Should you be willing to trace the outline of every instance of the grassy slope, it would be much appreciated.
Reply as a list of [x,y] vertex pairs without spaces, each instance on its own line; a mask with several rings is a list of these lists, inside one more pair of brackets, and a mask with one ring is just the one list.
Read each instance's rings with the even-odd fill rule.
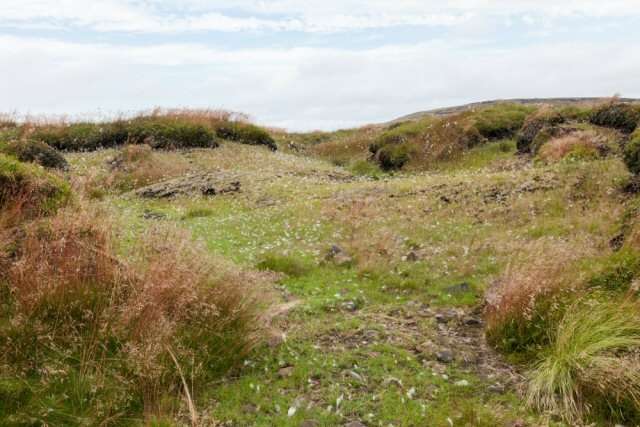
[[[249,359],[240,377],[213,386],[195,399],[198,410],[210,419],[234,421],[239,425],[299,425],[304,419],[317,419],[325,426],[360,420],[370,425],[449,425],[448,418],[456,425],[507,425],[515,421],[546,422],[526,411],[512,392],[503,395],[487,392],[488,384],[510,382],[495,357],[484,354],[479,362],[473,356],[482,341],[476,333],[455,325],[437,326],[433,316],[440,306],[457,306],[470,313],[487,287],[510,262],[519,262],[519,255],[551,247],[593,255],[609,250],[607,243],[615,232],[624,200],[618,188],[626,173],[619,159],[525,166],[503,146],[489,145],[427,174],[397,175],[377,181],[349,179],[344,170],[326,162],[258,148],[225,144],[220,149],[192,151],[183,155],[199,169],[236,172],[242,182],[241,194],[167,201],[151,201],[112,195],[98,201],[117,216],[131,240],[149,226],[170,227],[177,223],[205,241],[213,253],[253,267],[267,257],[286,257],[286,265],[302,266],[297,273],[282,281],[282,298],[296,303],[290,312],[279,320],[277,334],[287,339],[274,346],[264,346]],[[113,151],[67,155],[79,174],[90,174],[103,167]],[[454,349],[457,361],[447,366],[435,362],[433,356],[415,351],[416,346],[428,340]],[[355,260],[350,268],[318,264],[331,242],[342,246]],[[473,291],[454,295],[445,288],[468,280]],[[421,259],[413,264],[402,259],[412,245]],[[291,377],[279,378],[276,373],[283,366],[294,366]],[[146,220],[141,217],[148,210],[164,215],[162,220]],[[498,375],[486,382],[482,376]]]

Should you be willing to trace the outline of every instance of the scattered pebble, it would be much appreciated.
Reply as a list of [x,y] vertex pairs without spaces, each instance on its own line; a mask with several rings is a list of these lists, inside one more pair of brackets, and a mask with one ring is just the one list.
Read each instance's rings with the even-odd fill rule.
[[448,349],[443,349],[437,353],[436,357],[438,361],[445,363],[451,363],[454,359],[454,355],[452,350]]
[[292,366],[288,366],[280,369],[277,373],[277,377],[282,378],[290,377],[292,374],[294,367]]

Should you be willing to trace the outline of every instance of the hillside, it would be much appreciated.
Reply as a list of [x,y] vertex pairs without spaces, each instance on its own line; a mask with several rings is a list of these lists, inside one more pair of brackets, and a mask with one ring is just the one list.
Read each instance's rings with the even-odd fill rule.
[[173,110],[107,123],[0,123],[0,414],[1,425],[423,426],[636,425],[640,420],[640,299],[640,241],[639,237],[640,107],[617,100],[560,100],[544,107],[533,101],[479,104],[415,115],[384,125],[330,132],[293,133],[266,130],[222,112]]
[[[390,121],[385,124],[389,125],[404,121],[416,119],[431,115],[439,116],[457,114],[469,110],[492,106],[499,104],[513,104],[537,106],[538,107],[545,105],[553,106],[557,107],[571,105],[593,105],[607,100],[606,98],[592,97],[568,97],[566,98],[518,98],[493,100],[477,102],[456,106],[440,108],[412,113]],[[631,103],[640,103],[640,99],[628,98],[619,98],[620,102]]]

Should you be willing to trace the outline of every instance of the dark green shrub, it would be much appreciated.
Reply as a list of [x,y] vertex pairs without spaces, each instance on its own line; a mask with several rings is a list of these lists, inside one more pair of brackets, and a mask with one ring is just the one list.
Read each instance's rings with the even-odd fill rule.
[[567,119],[557,112],[553,111],[548,111],[546,112],[539,112],[529,117],[525,120],[524,124],[517,137],[517,148],[519,153],[530,153],[532,149],[531,145],[535,138],[541,130],[564,122]]
[[50,146],[40,141],[14,141],[1,147],[0,152],[13,156],[22,162],[36,163],[46,168],[68,170],[69,166],[62,154]]
[[[553,137],[559,136],[563,131],[562,127],[557,126],[567,123],[585,122],[590,118],[590,109],[573,105],[559,107],[544,107],[530,115],[524,120],[523,126],[517,135],[517,144],[518,152],[523,153],[535,153],[546,142]],[[540,132],[546,132],[541,135],[539,140],[534,141]]]
[[549,333],[550,325],[544,314],[548,312],[548,308],[544,308],[538,307],[530,319],[525,320],[518,318],[512,318],[500,323],[493,327],[487,329],[486,334],[487,340],[497,349],[508,354],[513,355],[523,360],[528,360],[534,357],[537,352],[549,343]]
[[250,145],[264,145],[274,151],[278,150],[275,142],[268,132],[257,126],[248,123],[240,122],[231,122],[225,122],[216,129],[217,136],[224,139]]
[[590,118],[591,123],[601,126],[614,128],[624,133],[632,133],[636,128],[640,120],[640,106],[632,104],[617,102],[613,102],[601,106],[593,111]]
[[383,174],[379,166],[367,161],[363,160],[355,162],[349,166],[349,171],[355,175],[371,177],[372,178],[378,178]]
[[76,123],[66,126],[48,126],[38,129],[30,135],[31,139],[39,140],[57,149],[65,151],[90,151],[102,148],[110,148],[120,146],[125,144],[128,138],[128,131],[125,127],[125,122],[103,123],[102,124],[90,123]]
[[269,255],[266,255],[255,267],[261,270],[269,270],[284,273],[291,277],[298,277],[306,275],[312,270],[313,266],[312,264],[301,259],[290,256],[273,254]]
[[132,121],[126,126],[128,133],[128,142],[132,144],[149,144],[152,148],[161,149],[194,148],[196,147],[207,148],[213,148],[218,146],[214,133],[209,127],[182,119],[177,118],[173,119],[169,118],[140,118]]
[[470,119],[474,126],[483,137],[491,141],[496,140],[513,138],[517,132],[522,127],[526,117],[535,110],[535,107],[515,104],[499,104],[493,106],[481,109],[473,113]]
[[529,152],[535,155],[539,154],[540,150],[544,145],[555,137],[553,132],[552,127],[544,127],[539,130],[531,142],[529,148]]
[[417,147],[411,143],[403,143],[401,144],[392,144],[384,146],[378,153],[380,165],[385,170],[393,170],[402,168],[412,156],[416,154],[418,151]]
[[39,166],[20,162],[4,154],[0,154],[0,210],[3,214],[0,218],[3,222],[14,222],[23,218],[50,214],[54,213],[69,200],[72,194],[70,186],[59,178],[47,172]]
[[66,126],[50,126],[36,130],[31,136],[32,139],[40,140],[51,146],[61,150],[70,151],[89,151],[101,148],[109,148],[121,146],[127,144],[148,144],[154,148],[161,149],[191,148],[198,147],[213,148],[218,146],[214,132],[207,126],[179,118],[151,117],[140,117],[127,121],[118,121],[110,123],[77,123]]
[[629,171],[637,175],[640,174],[640,132],[636,132],[632,135],[632,139],[625,145],[623,152],[623,159],[625,164]]
[[591,287],[598,287],[608,291],[627,291],[631,283],[640,273],[640,258],[634,249],[624,248],[601,261],[602,265],[597,273],[589,280],[588,285]]
[[393,125],[386,131],[379,135],[371,145],[368,150],[375,155],[379,150],[388,145],[396,144],[400,144],[408,142],[412,139],[417,137],[422,133],[418,123],[412,122],[406,122]]

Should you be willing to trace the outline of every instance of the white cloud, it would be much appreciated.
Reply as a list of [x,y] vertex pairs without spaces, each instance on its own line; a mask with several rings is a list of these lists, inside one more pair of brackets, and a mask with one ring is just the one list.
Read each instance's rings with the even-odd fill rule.
[[298,129],[331,128],[382,121],[423,109],[496,98],[559,96],[607,96],[620,91],[625,96],[640,97],[640,46],[636,44],[553,42],[526,47],[481,47],[450,39],[403,45],[387,45],[355,52],[344,49],[302,47],[287,49],[218,49],[195,43],[166,44],[147,46],[72,43],[46,39],[0,36],[0,68],[4,71],[0,84],[0,110],[18,109],[22,111],[70,113],[100,109],[113,111],[161,106],[205,106],[229,108],[250,113],[259,123]]
[[[549,22],[576,16],[599,18],[640,17],[640,2],[633,0],[567,0],[560,2],[553,0],[521,1],[495,0],[490,2],[477,0],[451,0],[446,2],[431,0],[406,0],[395,2],[384,0],[277,0],[203,1],[199,0],[134,2],[121,0],[85,0],[80,4],[74,0],[3,0],[0,26],[23,28],[49,28],[59,26],[87,28],[100,31],[155,33],[184,33],[214,31],[228,32],[247,31],[279,31],[292,30],[310,32],[338,32],[362,29],[416,26],[446,27],[464,25],[470,18],[483,19],[498,18],[502,21],[514,16],[527,16]],[[242,16],[237,16],[237,11],[243,11]]]

